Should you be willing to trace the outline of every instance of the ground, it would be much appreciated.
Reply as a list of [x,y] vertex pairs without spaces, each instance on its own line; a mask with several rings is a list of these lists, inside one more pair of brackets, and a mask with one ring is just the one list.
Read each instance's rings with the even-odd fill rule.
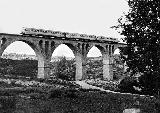
[[[150,97],[130,94],[123,94],[116,92],[105,90],[101,88],[87,84],[87,81],[77,81],[71,82],[59,80],[51,81],[29,81],[31,82],[26,81],[14,80],[10,81],[9,79],[0,79],[2,81],[3,81],[8,84],[9,82],[10,86],[14,82],[15,87],[10,87],[6,85],[4,89],[5,83],[0,89],[0,112],[3,113],[121,113],[124,111],[122,110],[138,107],[141,111],[143,113],[159,113],[158,108],[156,102],[154,97]],[[15,85],[18,84],[17,86]]]

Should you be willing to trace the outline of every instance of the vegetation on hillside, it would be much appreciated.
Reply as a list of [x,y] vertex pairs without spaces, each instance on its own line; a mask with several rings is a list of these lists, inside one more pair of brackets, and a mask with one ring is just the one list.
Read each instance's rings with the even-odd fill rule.
[[4,59],[0,58],[0,73],[1,75],[5,75],[12,76],[12,78],[17,77],[17,78],[20,77],[25,77],[36,78],[37,76],[38,65],[38,61],[34,60],[22,59],[24,60],[18,60]]
[[[51,63],[51,71],[52,75],[50,76],[53,76],[57,78],[60,78],[66,80],[74,80],[75,78],[75,73],[76,69],[75,64],[76,66],[74,58],[73,60],[68,60],[64,57],[63,57],[59,60],[61,61],[58,61]],[[88,79],[103,79],[103,65],[102,60],[100,60],[88,59],[86,65],[87,70],[86,77]],[[114,61],[112,65],[112,68],[114,72],[113,71],[113,76],[114,80],[118,80],[123,76],[124,76],[123,66],[123,62],[120,57],[120,55],[119,57],[118,55],[113,57],[113,61]],[[62,68],[59,68],[60,67]]]
[[[20,87],[24,85],[21,84],[27,84],[24,86],[32,85],[32,83],[24,82],[18,82],[20,83],[15,82],[16,80],[7,81],[6,79],[10,78],[11,79],[20,79],[28,80],[28,79],[25,78],[30,78],[29,80],[32,81],[34,85],[38,85],[32,80],[37,80],[37,63],[39,63],[35,60],[28,60],[30,59],[21,60],[1,59],[0,62],[3,65],[0,65],[1,78],[4,78],[5,76],[5,84],[3,81],[0,83],[7,87],[11,87],[18,86]],[[50,66],[51,68],[51,77],[49,81],[47,81],[47,82],[55,84],[60,84],[64,85],[65,80],[70,81],[74,81],[75,79],[75,70],[76,72],[75,64],[76,66],[75,61],[74,59],[70,60],[68,60],[64,57],[61,57],[59,61],[51,62]],[[86,78],[87,80],[91,79],[92,82],[88,82],[88,83],[99,87],[103,87],[103,88],[108,90],[117,91],[117,84],[111,83],[113,82],[108,83],[108,82],[101,83],[100,82],[95,80],[103,80],[103,69],[102,60],[88,59],[87,62],[87,66],[86,64],[87,71]],[[114,56],[113,58],[114,63],[113,61],[112,67],[114,72],[113,71],[113,76],[114,80],[119,80],[123,75],[123,63],[121,60],[120,56]],[[40,82],[44,82],[44,80],[40,80]],[[9,81],[9,84],[6,84],[6,82],[8,83]]]
[[[36,78],[37,74],[37,72],[38,66],[37,68],[38,62],[35,60],[24,59],[22,60],[17,60],[5,59],[1,58],[0,61],[0,74],[5,75],[9,75],[13,77],[21,77],[19,76],[25,77]],[[61,57],[59,61],[55,61],[50,63],[51,71],[51,77],[58,78],[71,81],[75,80],[75,75],[76,67],[75,61],[74,59],[70,60],[68,60],[64,57]],[[89,79],[95,79],[100,78],[98,79],[103,79],[103,65],[102,60],[94,60],[88,59],[86,64],[87,72],[86,78]],[[123,75],[123,63],[120,57],[121,56],[114,56],[113,59],[114,59],[114,63],[112,64],[113,68],[112,66],[114,72],[113,73],[114,80],[116,80],[120,79]]]

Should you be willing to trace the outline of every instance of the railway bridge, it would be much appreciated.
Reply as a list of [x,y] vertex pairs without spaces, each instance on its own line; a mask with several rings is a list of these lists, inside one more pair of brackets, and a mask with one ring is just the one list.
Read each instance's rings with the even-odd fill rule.
[[85,78],[86,72],[86,62],[87,54],[92,47],[94,46],[98,48],[101,52],[102,53],[103,67],[103,78],[109,80],[113,79],[113,74],[111,67],[111,58],[115,50],[118,48],[124,47],[126,45],[121,43],[108,41],[88,40],[82,39],[84,40],[74,39],[70,39],[63,37],[56,38],[45,36],[27,36],[16,34],[14,34],[0,33],[0,56],[1,56],[6,48],[11,44],[16,41],[20,41],[24,42],[30,46],[35,52],[36,55],[38,59],[38,72],[37,77],[40,78],[48,79],[50,76],[50,69],[49,64],[51,60],[52,54],[57,47],[61,44],[64,44],[68,46],[73,52],[75,57],[76,67],[76,75],[75,79],[77,80],[81,80]]

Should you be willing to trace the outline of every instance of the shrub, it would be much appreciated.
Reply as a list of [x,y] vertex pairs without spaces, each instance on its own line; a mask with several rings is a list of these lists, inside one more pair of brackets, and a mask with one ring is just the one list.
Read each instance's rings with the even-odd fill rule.
[[68,60],[64,57],[63,57],[59,60],[61,61],[53,62],[56,63],[56,66],[52,64],[51,63],[52,70],[53,68],[55,73],[52,73],[57,77],[55,78],[59,78],[63,80],[69,80],[70,81],[75,80],[75,72],[76,68],[75,70],[74,60]]
[[92,60],[88,59],[86,66],[86,70],[87,70],[86,74],[86,78],[91,79],[93,78],[94,79],[98,78],[102,79],[103,78],[102,73],[103,73],[102,70],[102,63],[103,65],[102,60]]
[[77,98],[78,96],[77,92],[79,91],[73,88],[68,88],[62,91],[64,91],[64,96],[68,98]]
[[158,73],[156,72],[149,72],[151,73],[147,72],[145,73],[139,77],[139,82],[140,86],[142,89],[142,93],[145,94],[157,96],[159,96],[160,86],[160,77]]
[[117,84],[112,82],[107,82],[109,83],[105,83],[104,85],[101,86],[106,90],[117,91],[120,89],[118,89],[118,85]]
[[139,86],[139,84],[136,78],[137,77],[132,77],[128,76],[126,77],[120,81],[120,85],[119,83],[118,87],[120,90],[120,92],[129,93],[141,93],[139,91],[135,90],[134,86],[137,86],[135,87]]
[[63,96],[64,95],[64,91],[63,90],[65,89],[61,89],[55,88],[48,91],[49,96],[47,97],[51,99],[55,98],[59,98]]

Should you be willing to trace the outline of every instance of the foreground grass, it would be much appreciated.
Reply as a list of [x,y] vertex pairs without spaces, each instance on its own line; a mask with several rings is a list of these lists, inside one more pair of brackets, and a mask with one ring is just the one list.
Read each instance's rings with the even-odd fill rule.
[[17,96],[1,96],[0,99],[0,112],[3,113],[54,113],[122,113],[124,109],[129,108],[133,108],[137,107],[141,109],[141,113],[157,113],[159,112],[157,107],[155,103],[155,99],[154,98],[134,96],[132,95],[123,95],[107,93],[106,92],[92,91],[85,92],[81,91],[70,90],[62,89],[64,90],[59,90],[59,92],[57,92],[58,90],[51,91],[47,98],[46,94],[42,96],[42,94],[38,93],[31,93],[23,97],[21,95]]
[[[26,82],[26,84],[30,84],[29,86],[22,83],[23,82],[18,82],[17,81],[18,85],[16,88],[16,83],[13,79],[15,87],[11,87],[7,86],[7,82],[1,82],[3,86],[3,87],[0,88],[0,113],[122,113],[124,109],[131,108],[139,108],[141,111],[141,113],[158,113],[160,112],[159,107],[160,106],[159,102],[156,98],[147,96],[143,96],[130,94],[124,94],[108,92],[100,91],[92,89],[83,89],[80,87],[70,82],[62,81],[56,81],[32,82],[33,84]],[[9,82],[10,86],[13,82]]]

